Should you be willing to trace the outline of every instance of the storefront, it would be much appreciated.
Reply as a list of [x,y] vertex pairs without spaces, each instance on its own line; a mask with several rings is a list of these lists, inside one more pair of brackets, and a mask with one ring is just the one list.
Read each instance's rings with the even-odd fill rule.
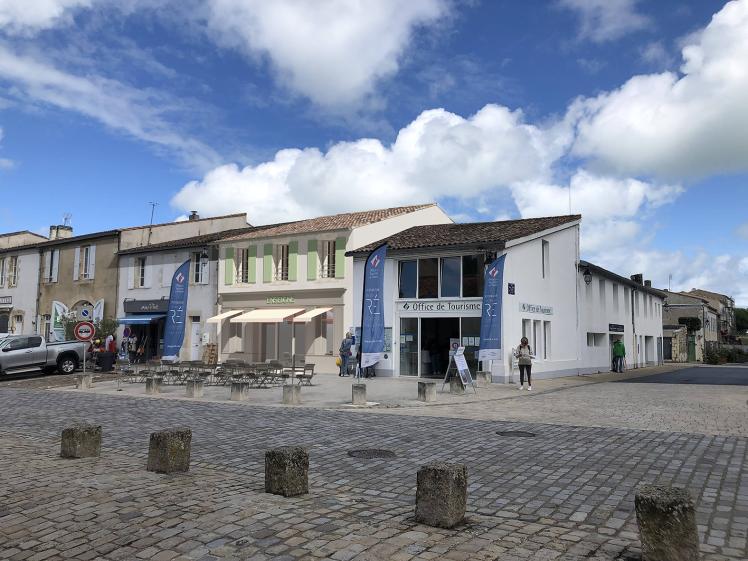
[[123,305],[126,316],[117,318],[118,323],[123,326],[122,337],[127,337],[134,340],[130,353],[131,359],[139,362],[162,356],[165,318],[168,311],[169,299],[163,298],[156,300],[144,300],[124,299]]

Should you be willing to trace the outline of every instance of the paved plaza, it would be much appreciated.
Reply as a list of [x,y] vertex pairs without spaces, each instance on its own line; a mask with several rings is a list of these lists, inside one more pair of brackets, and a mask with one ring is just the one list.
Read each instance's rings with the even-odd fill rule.
[[[538,394],[497,387],[493,398],[468,402],[349,410],[339,407],[299,407],[146,397],[106,391],[83,391],[0,388],[0,471],[0,559],[327,559],[386,560],[435,559],[638,560],[640,553],[633,503],[635,489],[645,482],[686,486],[695,496],[702,552],[708,560],[748,558],[748,472],[746,468],[746,433],[739,422],[720,421],[738,434],[718,434],[721,429],[674,431],[656,422],[644,430],[598,423],[607,411],[614,418],[626,418],[623,410],[638,402],[642,411],[665,399],[662,388],[677,392],[671,401],[697,408],[707,393],[705,412],[731,392],[735,398],[726,409],[729,415],[745,418],[748,387],[592,382],[574,380],[538,382]],[[464,462],[470,475],[467,523],[453,531],[417,525],[413,519],[416,472],[421,465],[434,460]],[[281,445],[304,445],[310,452],[310,495],[288,499],[263,494],[264,450]],[[154,430],[182,425],[193,429],[193,464],[187,475],[158,475],[144,470],[149,434]],[[59,432],[75,419],[101,423],[105,440],[101,459],[67,460],[59,459]],[[348,450],[379,447],[396,452],[396,458],[369,460],[349,457]],[[662,407],[661,418],[672,424],[690,425],[673,417],[675,405]],[[526,430],[535,437],[514,438],[497,435],[497,431]],[[562,402],[576,409],[576,425],[568,422]],[[347,384],[344,380],[325,380],[330,384]]]

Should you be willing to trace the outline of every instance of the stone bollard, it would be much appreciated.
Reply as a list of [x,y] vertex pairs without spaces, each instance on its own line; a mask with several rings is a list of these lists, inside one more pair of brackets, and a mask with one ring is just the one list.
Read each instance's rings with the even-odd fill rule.
[[465,392],[465,387],[460,377],[456,375],[452,375],[449,382],[450,389],[450,393],[458,395],[463,395]]
[[102,436],[102,429],[100,425],[96,425],[84,423],[77,423],[64,429],[61,436],[61,450],[60,455],[64,458],[77,458],[96,457],[100,456]]
[[204,383],[202,379],[195,379],[186,381],[186,393],[187,397],[194,398],[202,398],[204,394]]
[[150,436],[147,470],[162,473],[187,472],[189,468],[191,448],[191,429],[184,427],[153,432]]
[[425,402],[431,402],[436,401],[437,393],[436,386],[436,382],[430,381],[418,381],[418,400]]
[[231,381],[231,387],[230,400],[235,401],[242,401],[246,400],[249,394],[249,382],[239,381]]
[[366,384],[360,383],[353,383],[352,386],[352,405],[367,405],[366,390]]
[[93,386],[93,376],[89,373],[84,374],[76,374],[76,388],[81,390],[86,389],[91,389]]
[[415,517],[416,521],[430,526],[444,528],[452,528],[461,522],[465,517],[467,498],[467,467],[463,464],[453,464],[442,462],[434,462],[421,467],[417,474],[417,488]]
[[282,403],[288,405],[297,405],[301,404],[301,386],[293,384],[291,385],[283,385],[283,392]]
[[292,497],[308,493],[308,479],[309,459],[308,452],[302,447],[281,447],[266,451],[265,458],[265,492],[286,497]]
[[475,380],[478,386],[483,388],[487,386],[492,383],[492,374],[488,371],[477,371]]
[[699,539],[695,517],[694,501],[687,490],[682,488],[664,486],[644,485],[635,494],[635,509],[642,547],[642,561],[697,561],[699,557]]
[[161,386],[163,378],[160,376],[149,376],[146,378],[145,389],[146,394],[151,395],[160,394]]

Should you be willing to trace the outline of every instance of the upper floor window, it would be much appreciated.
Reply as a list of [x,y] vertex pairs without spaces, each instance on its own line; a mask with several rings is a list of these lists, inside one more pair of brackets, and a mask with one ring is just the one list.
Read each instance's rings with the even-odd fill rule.
[[146,287],[146,275],[147,257],[137,257],[135,263],[135,286],[141,288]]
[[6,258],[1,256],[0,261],[0,287],[6,286],[5,285],[6,277]]
[[541,240],[542,278],[549,278],[550,270],[550,256],[549,254],[550,246],[549,242],[545,240]]
[[441,259],[441,281],[440,285],[441,293],[441,297],[459,297],[461,289],[461,257],[448,257]]
[[335,278],[336,245],[335,240],[321,241],[321,255],[320,253],[321,266],[320,277],[325,278]]
[[482,297],[483,295],[485,260],[483,255],[467,255],[462,257],[462,297]]
[[193,252],[191,262],[191,276],[193,284],[208,284],[209,280],[209,259],[207,253],[199,252]]
[[612,287],[613,309],[616,314],[619,310],[619,286],[617,283],[613,283]]
[[627,319],[630,313],[630,290],[628,287],[624,288],[624,308]]
[[600,308],[604,310],[606,305],[606,289],[605,291],[606,281],[603,279],[599,279],[599,302]]
[[419,259],[418,276],[418,298],[438,298],[439,294],[438,291],[439,269],[438,264],[440,259],[436,258]]
[[48,283],[57,282],[58,278],[59,262],[59,250],[57,249],[45,251],[44,258],[43,281]]
[[275,280],[288,280],[289,270],[289,244],[281,244],[276,246],[274,258],[275,262]]
[[18,256],[12,256],[9,258],[8,275],[8,287],[14,287],[17,285],[19,272],[18,261]]
[[463,256],[406,260],[399,262],[399,298],[440,298],[479,297],[483,295],[485,260],[483,255],[467,255]]
[[418,262],[417,260],[399,261],[399,298],[415,298],[417,294],[417,285],[418,279],[417,274]]
[[94,278],[95,264],[95,245],[86,245],[82,246],[76,247],[75,251],[74,280],[90,280]]
[[245,284],[250,282],[250,252],[249,248],[237,248],[235,251],[236,275],[236,282]]

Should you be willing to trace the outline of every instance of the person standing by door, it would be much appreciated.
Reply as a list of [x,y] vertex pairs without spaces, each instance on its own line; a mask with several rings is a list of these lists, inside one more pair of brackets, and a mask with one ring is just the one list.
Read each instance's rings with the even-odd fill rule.
[[347,332],[345,337],[342,342],[339,350],[340,362],[340,371],[339,376],[348,376],[348,362],[352,353],[351,352],[351,348],[353,344],[353,341],[351,333]]
[[619,339],[614,342],[613,349],[613,354],[614,372],[622,373],[624,369],[624,364],[626,352],[624,343]]
[[515,356],[518,360],[518,364],[520,372],[520,390],[524,389],[525,374],[527,377],[528,386],[527,389],[528,391],[532,390],[531,380],[532,358],[533,358],[531,349],[527,337],[522,337],[520,345],[515,349]]

